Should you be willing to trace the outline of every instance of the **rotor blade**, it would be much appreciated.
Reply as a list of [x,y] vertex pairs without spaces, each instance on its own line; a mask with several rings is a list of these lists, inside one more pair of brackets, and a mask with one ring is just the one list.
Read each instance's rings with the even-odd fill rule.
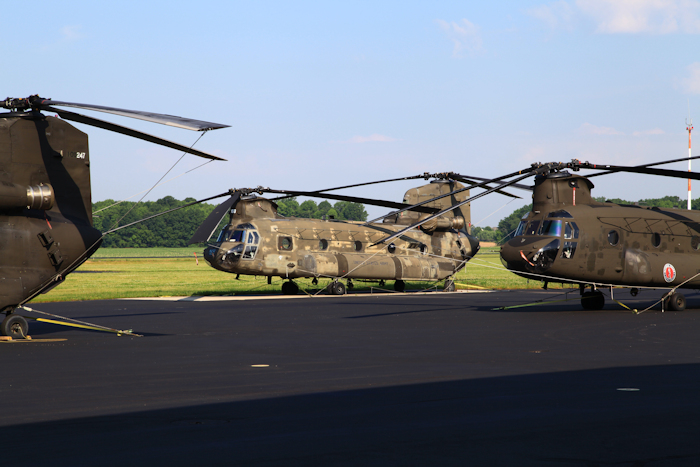
[[199,227],[188,243],[188,245],[208,241],[223,218],[237,203],[240,198],[241,194],[239,191],[235,191],[229,199],[225,201],[215,208]]
[[611,172],[625,172],[655,175],[677,178],[700,180],[700,173],[675,170],[662,169],[640,166],[641,167],[627,166],[599,165],[593,164],[587,164],[587,166],[582,165],[581,168],[604,170]]
[[[652,163],[636,166],[641,168],[644,167],[649,167],[673,163],[686,161],[690,160],[699,159],[700,156],[695,156],[688,158],[688,157],[670,160]],[[611,171],[604,171],[606,172],[601,172],[585,176],[588,178],[615,173],[617,172]]]
[[[425,174],[385,180],[369,182],[362,183],[344,186],[325,189],[320,190],[316,190],[318,193],[338,190],[343,189],[383,183],[408,180],[422,178],[426,179],[432,178],[432,175],[427,173],[423,173]],[[274,198],[274,200],[286,199],[297,195],[291,195]]]
[[57,101],[48,99],[44,99],[33,103],[41,108],[51,106],[61,106],[78,108],[109,113],[126,117],[134,118],[185,129],[199,131],[210,130],[231,127],[227,125],[192,119],[176,116],[147,112],[122,109],[104,106]]
[[209,159],[225,161],[226,160],[210,154],[200,151],[160,138],[135,130],[112,123],[75,113],[57,109],[48,106],[43,109],[45,110],[57,113],[61,118],[93,126],[122,134],[147,141]]
[[[472,183],[470,184],[478,183],[474,180],[484,181],[489,179],[478,177],[471,177],[472,179],[466,177],[459,174],[452,173],[451,176],[455,179],[461,182],[466,183]],[[512,198],[521,199],[521,197],[509,193],[501,190],[496,190],[496,193],[507,196]]]
[[[276,193],[289,195],[289,197],[298,196],[305,196],[314,197],[359,203],[372,205],[397,209],[398,208],[405,207],[407,204],[389,201],[349,196],[324,193],[317,191],[310,192],[306,191],[274,190],[270,189],[261,190],[267,193]],[[438,211],[440,209],[420,206],[410,209],[418,212],[429,213],[433,213]]]
[[[515,183],[528,177],[532,176],[532,172],[527,174],[493,188],[492,188],[469,198],[459,203],[453,205],[447,208],[405,228],[395,233],[390,236],[375,242],[372,246],[389,241],[401,235],[407,231],[419,226],[426,222],[457,208],[467,203],[482,197],[498,190],[499,189],[507,187]],[[494,181],[492,179],[488,182]]]
[[[469,183],[474,183],[474,180],[481,181],[487,181],[488,179],[482,177],[478,177],[469,175],[465,175],[453,173],[448,174],[457,180],[462,181]],[[513,184],[511,187],[531,192],[533,191],[534,187],[530,185],[518,184]],[[519,198],[521,197],[505,192],[501,193],[512,197]],[[464,179],[463,181],[459,178]]]

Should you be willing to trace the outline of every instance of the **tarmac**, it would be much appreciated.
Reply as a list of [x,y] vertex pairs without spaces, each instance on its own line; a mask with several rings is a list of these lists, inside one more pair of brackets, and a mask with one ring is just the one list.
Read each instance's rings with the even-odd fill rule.
[[[345,465],[700,466],[700,295],[686,294],[689,310],[662,313],[659,306],[638,315],[609,300],[601,311],[582,311],[576,290],[567,297],[557,290],[466,293],[392,294],[314,298],[199,299],[121,300],[37,304],[32,308],[118,329],[132,329],[143,338],[62,327],[46,323],[30,322],[31,341],[0,342],[4,373],[0,379],[0,434],[3,465],[41,466],[70,465]],[[645,291],[636,297],[616,291],[614,297],[632,308],[644,309],[660,298],[660,291]],[[497,308],[541,301],[558,301],[502,310]]]

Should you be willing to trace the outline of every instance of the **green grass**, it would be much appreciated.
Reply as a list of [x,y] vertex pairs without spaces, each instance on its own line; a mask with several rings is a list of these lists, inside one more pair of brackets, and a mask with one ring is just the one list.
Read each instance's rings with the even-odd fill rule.
[[[236,281],[236,276],[213,269],[202,258],[201,250],[190,248],[104,249],[100,250],[74,273],[69,275],[63,283],[49,292],[36,298],[33,302],[90,300],[124,298],[168,296],[259,294],[279,293],[283,278],[273,278],[272,285],[267,285],[267,277],[242,276]],[[496,248],[483,249],[457,276],[455,280],[458,289],[520,289],[541,287],[541,282],[529,281],[504,270]],[[320,280],[318,286],[313,286],[310,279],[295,280],[303,290],[314,291],[328,284],[330,280]],[[436,286],[442,289],[442,283],[426,282],[408,282],[407,289],[418,290]],[[355,281],[355,291],[367,291],[378,284]],[[394,285],[390,280],[384,288],[392,290]],[[194,252],[199,257],[199,265],[195,263]]]

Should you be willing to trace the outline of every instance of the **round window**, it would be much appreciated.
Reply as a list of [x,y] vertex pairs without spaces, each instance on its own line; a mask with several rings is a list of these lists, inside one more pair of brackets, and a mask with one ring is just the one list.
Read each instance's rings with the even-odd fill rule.
[[696,250],[700,249],[700,237],[696,236],[692,236],[694,237],[691,237],[691,247]]
[[358,252],[362,250],[362,242],[360,241],[355,241],[354,243],[354,247],[355,251],[359,251]]
[[396,248],[395,244],[392,243],[388,245],[387,250],[390,253],[394,253],[396,249]]
[[661,235],[658,233],[653,233],[652,236],[652,245],[655,247],[659,247],[659,246],[661,242]]
[[320,241],[319,239],[319,244],[318,248],[323,251],[327,249],[328,247],[328,241],[325,239],[321,239]]
[[608,241],[611,246],[616,246],[619,242],[619,235],[617,231],[613,230],[608,233]]

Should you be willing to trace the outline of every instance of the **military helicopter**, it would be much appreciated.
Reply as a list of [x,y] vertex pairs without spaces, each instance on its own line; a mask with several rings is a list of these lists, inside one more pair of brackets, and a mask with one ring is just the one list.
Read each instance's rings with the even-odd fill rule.
[[[97,250],[104,234],[93,227],[90,176],[90,157],[87,135],[65,121],[69,120],[113,131],[213,160],[224,160],[219,157],[144,133],[105,121],[60,109],[55,107],[73,107],[110,113],[193,130],[203,131],[228,127],[224,125],[167,115],[51,100],[34,95],[27,98],[8,98],[0,103],[0,107],[10,111],[0,114],[0,242],[3,252],[0,268],[0,310],[6,314],[0,326],[0,334],[17,338],[28,335],[27,320],[13,312],[16,308],[59,284]],[[43,115],[42,110],[56,114],[62,118]]]
[[[454,291],[452,278],[479,249],[479,240],[468,232],[470,217],[469,205],[461,202],[469,196],[469,189],[457,180],[468,182],[473,181],[454,173],[426,174],[315,191],[293,191],[264,188],[229,190],[230,198],[217,207],[203,223],[190,240],[190,244],[207,242],[227,212],[230,218],[214,243],[208,243],[203,255],[212,267],[230,273],[263,276],[285,278],[282,288],[283,294],[295,294],[300,290],[294,279],[311,277],[316,285],[319,278],[331,279],[328,293],[339,295],[346,294],[346,287],[340,279],[347,280],[347,288],[353,288],[353,279],[383,281],[394,281],[394,290],[404,292],[406,280],[429,281],[445,281],[445,291]],[[385,217],[382,223],[371,221],[365,223],[332,219],[285,218],[279,214],[274,200],[256,196],[265,192],[291,196],[308,196],[362,203],[398,209]],[[417,178],[434,179],[431,183],[407,190],[403,203],[333,194],[327,192],[345,188]],[[415,229],[398,236],[391,244],[378,246],[373,242],[422,218],[458,203],[463,203]],[[424,201],[451,192],[456,194],[436,201]],[[410,210],[404,209],[408,204],[414,205]],[[479,181],[471,187],[483,185]]]
[[[633,167],[592,164],[576,160],[566,163],[537,163],[526,169],[491,180],[500,183],[499,189],[511,186],[528,177],[535,176],[532,211],[524,216],[513,237],[501,247],[501,260],[508,269],[523,277],[543,281],[546,288],[548,282],[579,284],[583,309],[602,309],[606,300],[599,287],[627,286],[635,296],[640,288],[672,288],[663,298],[664,305],[679,311],[685,309],[686,299],[676,288],[697,288],[700,284],[700,213],[694,211],[596,202],[590,194],[594,184],[588,179],[594,176],[620,172],[628,172],[682,178],[700,179],[700,174],[656,168],[651,166],[688,160],[684,158]],[[605,171],[586,177],[570,173],[567,169],[577,172],[582,169]],[[385,243],[402,234],[402,230],[379,241]],[[412,229],[431,218],[427,217],[407,227]]]

